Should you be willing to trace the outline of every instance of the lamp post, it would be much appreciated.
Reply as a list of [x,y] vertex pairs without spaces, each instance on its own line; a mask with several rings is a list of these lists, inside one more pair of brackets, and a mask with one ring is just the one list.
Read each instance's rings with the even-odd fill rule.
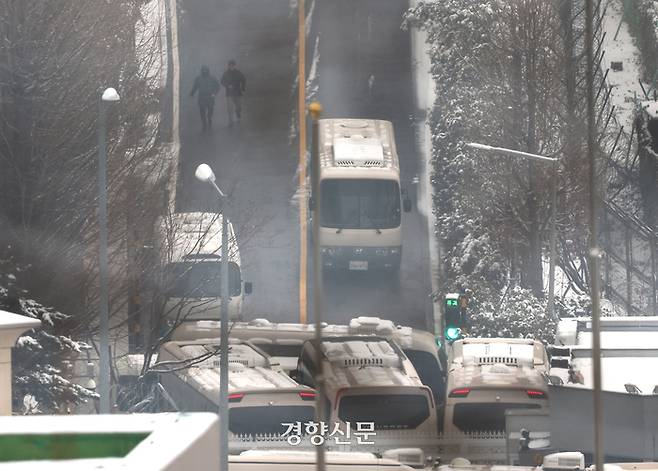
[[556,251],[556,223],[557,201],[557,172],[559,159],[551,157],[504,148],[491,146],[477,143],[467,143],[466,145],[472,148],[515,156],[545,162],[549,162],[553,163],[551,182],[551,205],[550,226],[549,249],[549,281],[547,307],[547,316],[551,319],[554,315],[554,283]]
[[[322,265],[320,241],[320,226],[322,205],[321,201],[320,180],[319,133],[319,119],[322,109],[320,103],[313,101],[308,107],[312,119],[311,180],[311,189],[313,200],[313,217],[312,226],[313,248],[313,314],[315,322],[316,359],[317,371],[315,379],[317,392],[316,399],[316,422],[321,423],[326,423],[325,410],[326,391],[323,367],[322,346]],[[316,470],[325,471],[325,451],[322,443],[316,447]]]
[[210,183],[218,194],[222,203],[221,228],[221,238],[222,242],[221,249],[220,304],[220,389],[219,393],[220,437],[220,470],[228,470],[228,423],[229,419],[228,408],[228,319],[229,296],[228,251],[229,242],[228,223],[228,199],[215,182],[216,178],[210,166],[206,164],[200,164],[195,171],[195,176],[199,181]]
[[114,88],[106,88],[102,94],[99,101],[98,141],[99,151],[98,174],[99,198],[98,208],[99,224],[99,278],[100,298],[99,303],[100,318],[99,377],[100,413],[107,414],[111,413],[110,381],[109,334],[109,287],[107,207],[107,166],[106,143],[106,109],[108,104],[119,101],[120,97]]

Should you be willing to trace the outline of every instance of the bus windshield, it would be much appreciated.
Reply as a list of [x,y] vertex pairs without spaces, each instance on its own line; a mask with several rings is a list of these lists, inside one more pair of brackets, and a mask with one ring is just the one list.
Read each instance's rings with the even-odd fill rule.
[[340,229],[387,229],[399,227],[401,221],[400,206],[400,190],[398,182],[391,180],[365,179],[326,179],[321,184],[322,217],[321,226]]
[[[217,261],[189,261],[171,263],[166,266],[166,290],[169,297],[178,298],[192,298],[219,297],[221,293],[221,263]],[[229,261],[229,292],[231,296],[238,296],[241,291],[241,281],[240,270],[236,263]]]

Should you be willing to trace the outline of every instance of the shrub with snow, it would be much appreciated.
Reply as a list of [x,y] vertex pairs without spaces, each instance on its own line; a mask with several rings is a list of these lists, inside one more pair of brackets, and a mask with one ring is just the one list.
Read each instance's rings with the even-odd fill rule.
[[73,340],[66,335],[67,324],[70,320],[69,316],[29,298],[28,293],[18,287],[16,275],[7,272],[10,264],[6,261],[0,260],[0,309],[42,320],[42,328],[29,331],[19,338],[12,354],[13,382],[13,407],[15,411],[21,410],[25,413],[66,413],[69,407],[86,401],[90,398],[96,398],[97,394],[71,381],[68,376],[73,359],[79,354],[92,347],[85,343]]

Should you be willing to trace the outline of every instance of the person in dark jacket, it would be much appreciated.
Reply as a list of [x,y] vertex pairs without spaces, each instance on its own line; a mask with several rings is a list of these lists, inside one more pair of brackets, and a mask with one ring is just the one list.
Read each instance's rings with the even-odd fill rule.
[[225,87],[227,104],[227,108],[229,124],[233,123],[233,116],[235,115],[238,121],[241,121],[242,107],[242,96],[246,88],[246,79],[243,73],[237,69],[235,60],[231,59],[228,63],[228,68],[223,74],[221,80],[221,84]]
[[205,131],[211,127],[214,107],[214,102],[215,96],[220,89],[220,85],[216,77],[210,74],[209,68],[204,65],[201,69],[200,75],[195,78],[194,85],[190,93],[191,96],[198,92],[198,103],[203,129],[201,130]]

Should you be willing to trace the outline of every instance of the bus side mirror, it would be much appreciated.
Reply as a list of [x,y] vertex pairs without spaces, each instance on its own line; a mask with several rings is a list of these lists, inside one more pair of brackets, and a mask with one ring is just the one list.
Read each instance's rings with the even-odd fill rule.
[[246,295],[248,295],[252,294],[253,290],[253,283],[251,282],[244,282],[244,291]]
[[403,211],[406,212],[410,212],[412,209],[412,204],[410,199],[408,195],[408,191],[404,188],[402,191],[402,199]]

